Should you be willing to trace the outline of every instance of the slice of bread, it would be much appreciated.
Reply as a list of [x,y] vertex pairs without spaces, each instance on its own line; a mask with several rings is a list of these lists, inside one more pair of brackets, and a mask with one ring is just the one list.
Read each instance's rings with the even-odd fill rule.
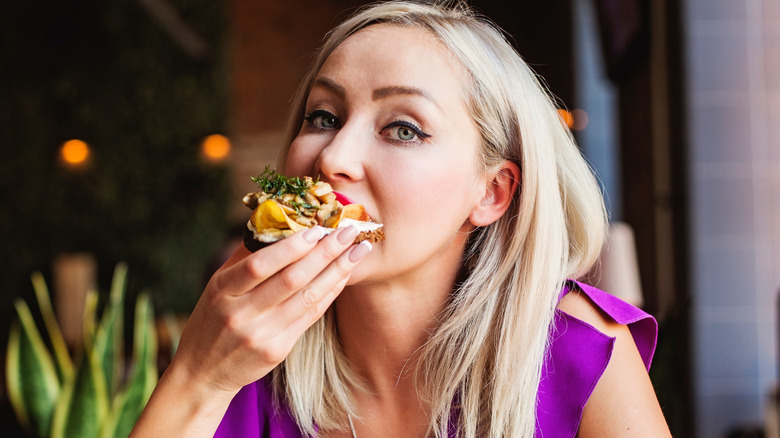
[[[266,238],[257,234],[250,223],[248,223],[244,234],[243,241],[246,248],[252,252],[256,251],[272,244],[287,237],[280,233],[278,238],[274,239],[270,237]],[[378,227],[369,227],[374,229],[368,229],[361,231],[355,239],[353,243],[358,243],[364,241],[368,241],[372,243],[376,243],[385,240],[385,235],[383,229],[380,224],[376,224],[372,222],[368,222],[368,224],[380,225]],[[328,231],[335,231],[335,229],[331,229]]]

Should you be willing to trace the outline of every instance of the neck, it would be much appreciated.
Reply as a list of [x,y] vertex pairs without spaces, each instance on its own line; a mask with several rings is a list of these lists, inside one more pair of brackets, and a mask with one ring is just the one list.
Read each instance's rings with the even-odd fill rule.
[[351,287],[344,291],[336,303],[336,321],[341,344],[347,358],[353,365],[372,393],[378,394],[398,391],[400,385],[410,380],[417,360],[417,354],[437,324],[437,317],[445,307],[455,279],[445,288],[436,290],[432,287],[415,290],[393,287]]
[[353,390],[357,416],[351,429],[357,431],[357,436],[425,436],[429,426],[430,414],[427,404],[421,401],[413,378],[420,350],[427,340],[429,333],[437,326],[437,317],[443,309],[451,291],[451,286],[441,290],[423,289],[415,290],[373,287],[369,289],[352,287],[344,291],[336,303],[336,322],[344,354],[363,382],[365,391]]

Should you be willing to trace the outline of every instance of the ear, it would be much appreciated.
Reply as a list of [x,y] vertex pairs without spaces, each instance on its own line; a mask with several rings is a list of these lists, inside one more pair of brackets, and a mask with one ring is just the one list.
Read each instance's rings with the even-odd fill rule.
[[469,222],[476,227],[489,225],[499,219],[506,211],[510,205],[515,193],[518,189],[521,173],[519,167],[514,163],[506,160],[486,177],[486,189],[484,195],[479,204],[469,215]]

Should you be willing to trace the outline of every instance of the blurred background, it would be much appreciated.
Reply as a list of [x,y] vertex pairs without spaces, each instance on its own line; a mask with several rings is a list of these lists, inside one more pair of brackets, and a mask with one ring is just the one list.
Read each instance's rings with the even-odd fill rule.
[[[66,336],[77,340],[83,288],[93,286],[106,293],[116,263],[129,263],[128,296],[149,291],[158,314],[188,315],[210,275],[232,243],[248,212],[237,200],[254,186],[250,179],[276,160],[291,97],[325,31],[364,2],[341,0],[70,0],[5,3],[0,19],[0,337],[4,349],[16,297],[32,301],[31,272],[40,270],[49,283]],[[675,437],[773,436],[778,413],[771,411],[778,372],[778,293],[780,289],[780,2],[773,0],[580,0],[528,1],[474,0],[470,3],[505,29],[524,58],[543,76],[559,101],[561,112],[602,182],[612,219],[632,231],[628,250],[638,272],[635,301],[659,320],[661,331],[651,376]],[[0,420],[10,435],[20,435],[2,384]]]

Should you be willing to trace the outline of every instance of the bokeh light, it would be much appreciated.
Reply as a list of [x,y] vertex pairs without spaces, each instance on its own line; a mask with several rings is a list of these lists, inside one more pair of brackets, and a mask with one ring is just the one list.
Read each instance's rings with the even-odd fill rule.
[[564,125],[571,129],[573,126],[573,117],[571,113],[567,110],[563,109],[558,109],[558,113]]
[[587,127],[588,121],[588,115],[584,110],[580,109],[575,109],[571,111],[564,109],[558,109],[558,113],[561,120],[563,124],[572,130],[578,131],[583,130]]
[[77,139],[72,139],[64,142],[60,149],[60,155],[62,159],[67,165],[74,166],[80,166],[86,163],[90,155],[90,148],[84,141]]
[[214,162],[221,162],[229,156],[231,149],[231,145],[228,138],[219,134],[214,134],[206,137],[202,143],[202,153],[207,160]]

